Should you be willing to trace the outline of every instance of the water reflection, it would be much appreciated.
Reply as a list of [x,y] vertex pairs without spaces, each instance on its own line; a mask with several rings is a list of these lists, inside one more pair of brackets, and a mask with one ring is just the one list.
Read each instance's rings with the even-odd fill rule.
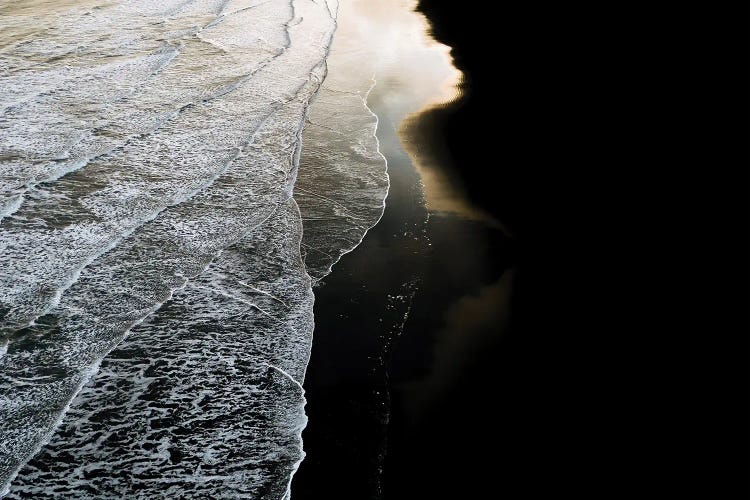
[[388,86],[390,90],[388,100],[391,105],[399,108],[405,114],[417,111],[431,105],[448,102],[458,97],[461,74],[452,64],[449,47],[434,41],[428,34],[429,25],[423,15],[415,11],[417,0],[356,0],[348,12],[342,6],[341,21],[336,35],[338,44],[341,39],[352,40],[369,53],[370,58],[359,63],[368,64],[377,75],[380,84]]
[[434,40],[430,35],[430,27],[425,17],[416,10],[417,0],[360,0],[353,3],[350,9],[343,7],[339,29],[336,36],[339,50],[345,45],[350,58],[346,62],[348,71],[365,72],[376,79],[383,102],[398,129],[401,144],[421,178],[427,207],[432,213],[449,213],[473,220],[479,220],[498,228],[500,224],[487,213],[473,204],[466,194],[459,175],[451,175],[446,170],[443,155],[435,150],[419,133],[419,122],[430,110],[450,104],[461,98],[462,73],[453,65],[449,47]]
[[[449,47],[438,42],[430,35],[430,26],[426,18],[416,10],[417,0],[359,0],[342,7],[335,49],[340,52],[344,46],[348,57],[346,64],[350,75],[372,74],[377,84],[370,99],[371,106],[383,121],[378,134],[382,150],[392,167],[410,163],[419,176],[424,197],[423,201],[432,218],[426,227],[434,248],[428,257],[430,269],[423,278],[426,286],[418,294],[442,309],[435,320],[420,319],[421,310],[414,311],[411,330],[406,332],[414,337],[425,336],[422,355],[430,366],[422,376],[405,384],[403,389],[412,395],[407,405],[411,414],[419,413],[420,404],[439,397],[441,390],[449,386],[461,370],[461,364],[470,362],[471,353],[501,330],[506,321],[511,280],[509,273],[503,274],[492,249],[505,231],[498,221],[473,203],[466,193],[460,170],[454,172],[446,151],[423,126],[430,121],[432,110],[452,105],[462,97],[462,73],[454,67]],[[473,319],[462,323],[456,319],[468,315]],[[407,155],[409,162],[392,160]],[[387,204],[399,203],[392,195]],[[424,314],[435,314],[431,309]]]
[[463,296],[454,301],[444,312],[444,327],[437,333],[433,349],[433,361],[429,374],[423,378],[405,383],[401,388],[411,396],[404,399],[405,408],[413,422],[417,422],[438,403],[445,394],[450,392],[479,356],[483,349],[490,348],[497,339],[497,331],[507,327],[513,271],[505,273],[495,282]]
[[[424,268],[421,287],[399,348],[394,356],[394,369],[407,413],[415,420],[453,385],[476,351],[500,333],[507,319],[512,281],[501,255],[507,233],[499,222],[472,202],[467,194],[459,168],[455,171],[444,148],[428,130],[432,111],[453,105],[462,98],[462,73],[454,66],[449,47],[436,41],[430,34],[430,25],[422,13],[417,12],[417,0],[356,0],[340,4],[339,23],[329,65],[329,75],[323,87],[331,89],[350,88],[368,79],[373,85],[367,102],[380,119],[378,134],[381,151],[388,160],[392,186],[384,219],[370,237],[409,219],[410,184],[416,173],[420,189],[419,203],[424,205],[432,219],[424,226],[433,250],[412,265]],[[394,261],[409,260],[413,251],[394,241],[388,257]],[[360,277],[376,288],[380,287],[364,270]],[[357,249],[360,255],[368,253],[368,245]]]

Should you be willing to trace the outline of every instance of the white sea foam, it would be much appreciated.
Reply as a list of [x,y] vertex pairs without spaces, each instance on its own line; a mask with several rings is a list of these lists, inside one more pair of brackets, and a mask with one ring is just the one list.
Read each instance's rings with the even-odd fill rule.
[[[301,432],[306,423],[302,382],[309,357],[313,324],[311,283],[325,275],[341,254],[352,249],[382,214],[388,179],[374,133],[378,121],[365,104],[371,75],[320,89],[339,3],[304,0],[233,1],[113,2],[99,8],[78,6],[41,22],[51,34],[0,49],[12,89],[0,128],[0,187],[15,203],[0,224],[0,254],[8,264],[0,269],[0,316],[7,340],[0,363],[0,481],[10,498],[86,497],[289,498],[292,475],[302,459]],[[23,32],[20,13],[8,22]],[[306,145],[300,162],[300,133]],[[43,133],[56,128],[48,144]],[[20,63],[31,56],[39,65]]]
[[[114,132],[105,137],[125,144],[96,157],[76,157],[75,168],[63,167],[66,172],[83,167],[76,175],[69,175],[28,199],[16,212],[16,218],[4,222],[0,236],[0,247],[12,260],[0,277],[0,296],[9,309],[3,321],[5,329],[17,328],[44,314],[56,305],[56,298],[74,282],[80,270],[170,205],[181,203],[208,186],[224,173],[237,154],[237,150],[275,109],[292,96],[318,60],[306,61],[307,51],[269,53],[250,40],[237,41],[242,64],[237,63],[238,55],[220,53],[193,40],[187,41],[178,61],[162,72],[141,98],[122,103],[123,124],[107,124]],[[36,147],[43,142],[43,132],[52,127],[44,110],[31,110],[27,119],[12,120],[29,151],[12,151],[28,162]],[[254,14],[276,21],[275,29],[264,25],[269,34],[288,44],[285,22],[293,16],[293,9],[285,2],[266,12],[245,11],[232,17],[249,17]],[[269,87],[268,81],[277,79],[277,71],[294,67],[298,74]],[[41,176],[45,181],[57,178],[57,172],[47,171]],[[44,121],[40,127],[24,127],[36,118]],[[53,108],[59,107],[60,97],[55,93],[51,98]],[[225,21],[208,30],[215,33],[229,23]],[[108,107],[96,113],[110,118],[112,111]],[[229,82],[235,86],[229,95],[223,87]],[[6,142],[14,134],[6,130],[2,135]],[[24,185],[34,182],[22,177]],[[22,283],[17,276],[28,276]],[[82,96],[92,93],[78,90]],[[28,253],[30,246],[38,251]],[[33,139],[38,130],[40,139]]]

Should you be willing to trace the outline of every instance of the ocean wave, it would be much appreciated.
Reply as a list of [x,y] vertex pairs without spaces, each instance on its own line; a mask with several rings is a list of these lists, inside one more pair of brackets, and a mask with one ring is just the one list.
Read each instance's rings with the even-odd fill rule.
[[[103,22],[84,22],[80,39],[99,40],[115,57],[150,46],[156,35],[168,32],[175,55],[156,72],[143,70],[124,98],[101,97],[101,104],[86,110],[84,129],[97,122],[110,142],[98,157],[70,153],[86,141],[70,133],[75,144],[64,153],[85,162],[61,176],[50,175],[39,149],[9,149],[8,162],[28,167],[41,182],[24,181],[0,227],[0,253],[8,264],[0,272],[0,316],[6,337],[0,357],[0,482],[9,498],[94,498],[167,496],[185,498],[289,498],[291,477],[302,459],[301,432],[306,422],[302,385],[313,333],[313,285],[326,275],[342,254],[352,250],[382,214],[389,181],[375,135],[378,119],[367,109],[367,95],[375,81],[369,76],[322,87],[339,4],[307,0],[214,2],[201,0],[163,4],[133,1],[103,7],[70,19],[101,15],[123,21],[141,12],[157,26],[136,19],[138,38]],[[71,93],[30,94],[21,107],[30,119],[47,120],[42,111],[73,95],[84,96],[93,79]],[[93,52],[89,46],[82,57],[60,48],[61,53],[86,67]],[[92,25],[115,29],[97,39]],[[33,78],[33,67],[13,70]],[[64,72],[57,59],[44,64]],[[51,128],[59,116],[39,126]],[[129,40],[123,47],[109,40]]]

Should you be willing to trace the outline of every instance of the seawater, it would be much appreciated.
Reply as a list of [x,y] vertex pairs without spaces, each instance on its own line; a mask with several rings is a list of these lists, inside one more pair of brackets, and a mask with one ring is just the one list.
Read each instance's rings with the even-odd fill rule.
[[140,497],[289,498],[291,477],[303,456],[300,434],[306,422],[302,387],[314,321],[312,288],[381,216],[389,182],[375,136],[377,120],[366,105],[373,75],[338,78],[333,70],[323,85],[339,7],[337,2],[304,0],[147,2],[141,1],[61,2],[23,1],[0,5],[0,257],[0,354],[0,490],[10,498]]

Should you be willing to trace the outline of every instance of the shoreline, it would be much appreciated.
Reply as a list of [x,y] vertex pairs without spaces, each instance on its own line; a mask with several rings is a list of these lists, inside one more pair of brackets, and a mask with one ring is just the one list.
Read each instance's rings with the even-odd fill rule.
[[[315,328],[312,352],[305,379],[308,423],[302,435],[306,456],[292,482],[293,499],[389,499],[412,498],[417,494],[439,495],[463,492],[471,475],[456,477],[451,485],[429,479],[439,470],[438,461],[452,462],[444,450],[474,452],[456,439],[442,439],[443,430],[452,427],[443,406],[456,400],[455,386],[467,382],[463,372],[473,374],[478,370],[471,358],[484,348],[494,352],[497,340],[507,326],[514,276],[512,243],[500,223],[469,196],[460,170],[451,166],[450,159],[440,145],[432,117],[436,112],[451,113],[463,105],[463,99],[434,104],[426,95],[410,95],[408,87],[399,86],[400,75],[379,79],[369,106],[379,118],[377,133],[382,153],[387,159],[391,186],[382,218],[351,253],[345,255],[315,291]],[[469,340],[459,345],[460,363],[455,366],[446,355],[462,337]],[[479,320],[465,326],[455,319],[468,311]],[[399,98],[404,96],[421,105],[411,109]]]
[[[387,356],[408,312],[423,255],[427,250],[427,239],[417,236],[421,231],[428,215],[421,205],[418,177],[405,155],[397,156],[388,152],[388,144],[395,144],[394,140],[383,137],[386,127],[379,127],[378,135],[388,162],[390,189],[384,214],[379,223],[370,230],[360,245],[342,258],[332,272],[315,291],[315,328],[312,352],[305,379],[308,423],[302,435],[306,456],[293,480],[292,499],[380,498],[382,494],[382,472],[390,408],[387,367]],[[374,103],[371,108],[379,116],[381,124],[388,123]],[[373,93],[376,101],[377,86]]]
[[[438,451],[424,444],[433,435],[441,446],[439,430],[434,428],[416,443],[411,439],[415,426],[424,426],[424,418],[433,418],[441,396],[429,398],[415,408],[413,395],[436,385],[430,372],[441,335],[445,337],[443,317],[433,315],[434,307],[449,309],[451,305],[484,297],[506,312],[513,273],[504,271],[511,267],[512,253],[507,235],[498,226],[452,214],[427,213],[421,191],[421,179],[405,150],[399,155],[387,154],[392,185],[382,220],[369,231],[362,244],[344,257],[315,292],[315,328],[311,358],[305,380],[308,423],[302,435],[306,457],[293,479],[293,499],[407,498],[424,491],[434,465],[425,456]],[[499,322],[474,328],[474,339],[482,343],[501,333],[506,324]],[[381,142],[402,144],[403,138],[389,122],[390,130],[378,129]],[[440,269],[453,265],[459,270],[447,287]],[[415,458],[424,464],[420,472],[413,468]],[[470,345],[466,353],[470,355],[476,350]],[[415,233],[424,235],[417,240],[411,239]],[[390,140],[381,140],[384,134],[392,135]],[[438,387],[438,392],[452,389]],[[426,118],[420,113],[417,122]]]

